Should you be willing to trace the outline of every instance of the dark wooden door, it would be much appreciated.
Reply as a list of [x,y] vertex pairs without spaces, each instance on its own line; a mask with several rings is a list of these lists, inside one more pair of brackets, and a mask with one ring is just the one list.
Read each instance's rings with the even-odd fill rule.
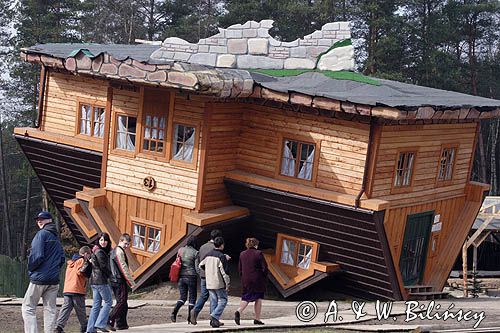
[[428,243],[431,231],[432,223],[434,215],[434,211],[433,211],[409,215],[407,218],[405,232],[400,261],[400,267],[403,281],[405,286],[410,285],[418,284],[422,277],[425,267],[425,262],[427,254]]

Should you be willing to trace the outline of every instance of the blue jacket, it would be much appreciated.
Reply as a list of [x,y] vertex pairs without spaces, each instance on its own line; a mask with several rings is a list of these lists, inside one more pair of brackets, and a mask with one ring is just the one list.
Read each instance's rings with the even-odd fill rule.
[[30,280],[32,283],[42,285],[55,285],[59,283],[60,270],[65,261],[64,252],[60,241],[58,237],[58,233],[54,223],[49,223],[44,226],[34,237],[31,244],[31,252],[28,259],[28,268]]

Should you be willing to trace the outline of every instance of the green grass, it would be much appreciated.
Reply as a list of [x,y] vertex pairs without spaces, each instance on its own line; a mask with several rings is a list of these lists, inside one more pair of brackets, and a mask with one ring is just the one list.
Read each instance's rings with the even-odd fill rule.
[[335,71],[312,69],[248,69],[250,71],[267,75],[277,77],[297,76],[298,75],[309,72],[315,72],[320,73],[330,78],[340,80],[347,80],[359,82],[368,84],[373,85],[379,86],[382,84],[380,82],[370,77],[361,74],[356,72],[346,71]]

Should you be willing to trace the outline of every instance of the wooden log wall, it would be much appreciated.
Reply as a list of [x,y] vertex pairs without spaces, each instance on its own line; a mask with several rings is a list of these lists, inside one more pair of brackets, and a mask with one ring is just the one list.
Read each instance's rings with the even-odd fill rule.
[[[198,153],[197,170],[173,165],[164,160],[157,160],[147,157],[143,154],[132,157],[119,155],[111,149],[108,156],[107,167],[106,187],[111,190],[130,194],[187,208],[195,208],[199,175],[199,155]],[[205,102],[188,100],[186,96],[176,95],[174,103],[174,122],[182,122],[186,120],[193,122],[202,122]],[[112,122],[117,111],[137,116],[139,121],[139,106],[140,92],[113,89],[113,111]],[[146,176],[151,176],[156,179],[157,187],[153,192],[149,192],[142,186],[143,180]],[[137,133],[136,145],[139,141],[140,133]],[[201,146],[203,134],[199,133],[201,137],[199,141]],[[167,135],[171,137],[172,133],[167,131]],[[168,111],[168,106],[163,107]]]
[[204,170],[204,180],[201,197],[201,204],[202,210],[209,210],[215,208],[226,206],[232,204],[223,181],[225,173],[236,169],[236,162],[238,158],[238,148],[241,140],[240,135],[244,106],[240,104],[228,103],[215,103],[207,108],[207,124],[206,128],[208,133],[208,142],[206,148],[206,154]]
[[[106,207],[121,232],[127,232],[133,236],[131,217],[135,217],[144,220],[160,224],[164,226],[164,234],[161,238],[161,245],[160,249],[171,240],[178,237],[180,234],[184,235],[187,231],[183,215],[190,210],[184,208],[128,194],[108,190],[106,193]],[[154,254],[143,251],[131,250],[136,256],[142,266]]]
[[[470,163],[473,155],[474,141],[477,123],[458,123],[453,124],[406,125],[390,126],[383,126],[377,154],[377,159],[371,197],[391,201],[391,207],[415,205],[447,198],[458,195],[464,194],[464,188],[468,181]],[[405,193],[391,194],[391,186],[394,180],[394,174],[397,157],[400,151],[407,149],[416,149],[416,157],[414,169],[414,180],[412,190]],[[443,144],[457,144],[458,148],[452,181],[445,186],[439,185],[436,181],[441,150]]]
[[298,137],[309,137],[317,141],[321,141],[317,180],[315,186],[319,188],[353,195],[357,195],[361,189],[369,136],[369,125],[314,115],[306,114],[269,107],[254,105],[247,105],[243,114],[243,124],[241,132],[237,163],[237,169],[267,177],[274,177],[276,169],[280,162],[281,147],[279,147],[279,132],[291,138]]
[[76,132],[78,100],[82,99],[89,102],[94,102],[106,106],[107,85],[109,84],[105,80],[76,76],[53,72],[49,72],[49,76],[47,78],[43,114],[41,125],[41,129],[53,133],[74,137]]

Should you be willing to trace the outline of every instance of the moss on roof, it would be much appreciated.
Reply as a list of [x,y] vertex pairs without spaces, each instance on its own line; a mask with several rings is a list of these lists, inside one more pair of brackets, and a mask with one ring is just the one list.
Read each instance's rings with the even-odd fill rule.
[[277,77],[296,76],[304,73],[311,72],[317,72],[322,74],[330,78],[340,80],[346,80],[358,82],[378,86],[382,85],[380,82],[370,77],[368,77],[356,72],[346,71],[335,71],[312,69],[250,69],[250,71],[267,75]]

